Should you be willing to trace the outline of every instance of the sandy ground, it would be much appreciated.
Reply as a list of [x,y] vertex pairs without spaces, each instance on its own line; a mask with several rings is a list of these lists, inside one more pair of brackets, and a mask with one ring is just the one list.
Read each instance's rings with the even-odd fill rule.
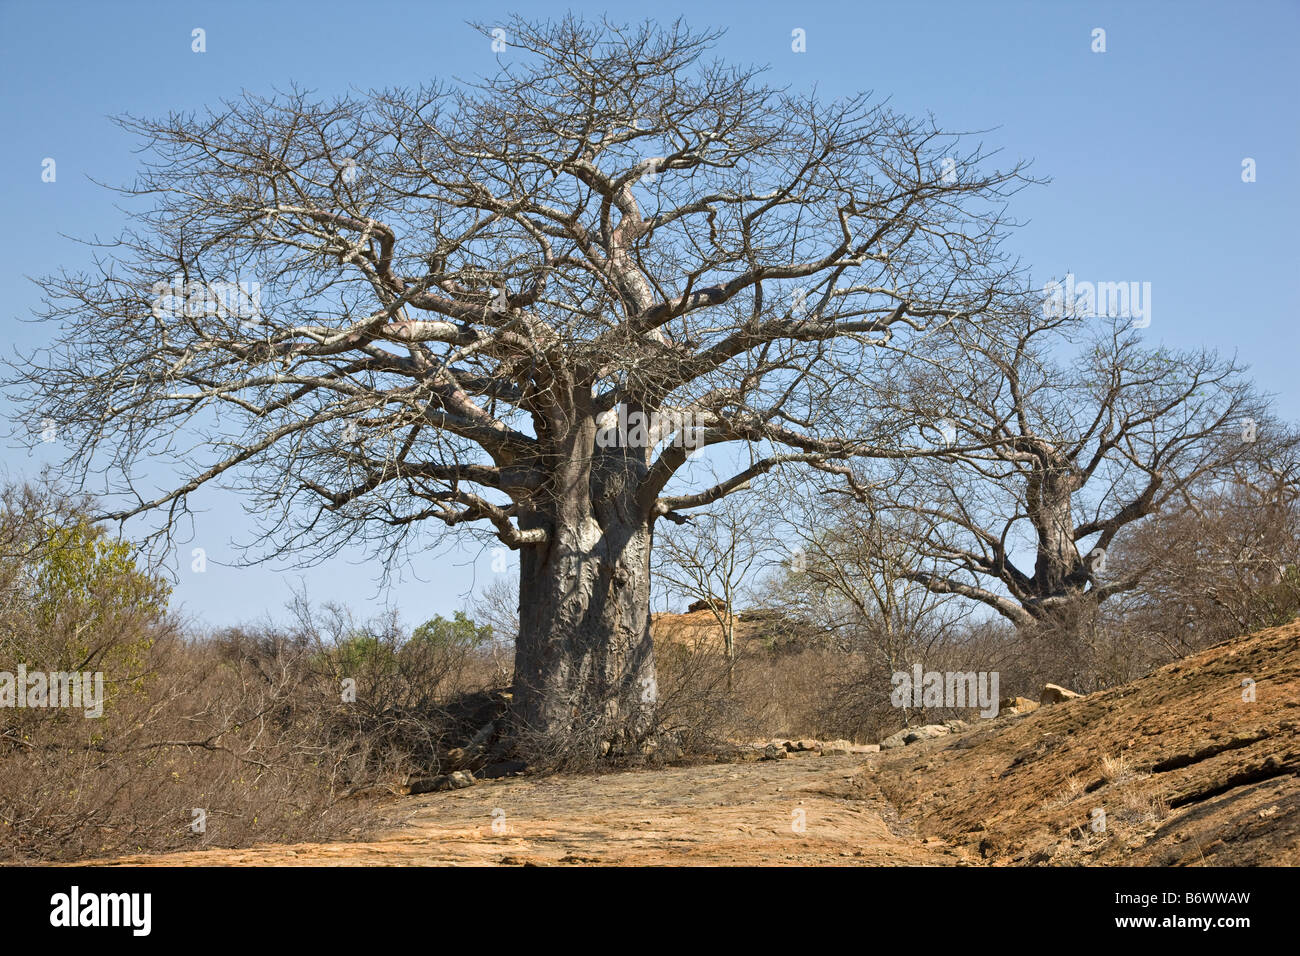
[[865,758],[807,753],[780,760],[593,775],[485,781],[467,789],[400,799],[390,811],[394,827],[372,842],[276,846],[130,857],[105,862],[120,865],[569,865],[573,864],[840,865],[950,865],[963,863],[965,854],[936,840],[925,843],[900,825],[891,806],[864,784]]

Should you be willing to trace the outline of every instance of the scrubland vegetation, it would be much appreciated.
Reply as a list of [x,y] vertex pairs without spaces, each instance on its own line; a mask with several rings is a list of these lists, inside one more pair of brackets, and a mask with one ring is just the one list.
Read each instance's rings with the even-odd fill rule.
[[[104,716],[90,720],[79,710],[49,706],[0,709],[0,851],[6,860],[65,860],[94,855],[358,836],[370,825],[376,798],[449,768],[448,753],[474,733],[473,714],[485,696],[510,690],[514,589],[504,580],[488,590],[475,608],[409,628],[394,614],[369,620],[300,598],[287,623],[202,631],[169,612],[167,579],[147,569],[130,546],[89,521],[90,502],[71,500],[48,485],[10,485],[0,512],[0,670],[98,671],[106,675]],[[1150,585],[1082,619],[1021,630],[949,602],[915,598],[891,605],[892,621],[861,597],[870,576],[831,575],[840,535],[828,532],[799,569],[768,573],[762,580],[766,607],[740,610],[731,660],[718,627],[691,641],[657,637],[660,746],[615,762],[622,765],[698,759],[725,751],[734,741],[788,734],[875,741],[905,725],[970,715],[965,711],[891,707],[889,671],[918,662],[930,670],[997,670],[1003,696],[1032,695],[1048,680],[1087,692],[1122,683],[1163,663],[1242,633],[1291,619],[1300,605],[1300,578],[1284,554],[1298,540],[1294,503],[1282,507],[1243,486],[1203,499],[1204,508],[1156,534],[1137,535],[1119,560],[1142,560],[1154,566]],[[655,624],[667,635],[672,615]]]

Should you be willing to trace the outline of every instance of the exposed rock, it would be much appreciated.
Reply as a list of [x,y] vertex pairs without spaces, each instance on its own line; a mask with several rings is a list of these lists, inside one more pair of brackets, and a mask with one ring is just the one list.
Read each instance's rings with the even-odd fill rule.
[[1085,696],[1054,684],[1046,684],[1043,689],[1040,695],[1041,704],[1046,705],[1053,704],[1067,700],[1079,698]]
[[[706,649],[722,650],[725,645],[724,629],[719,622],[719,616],[726,617],[720,605],[718,612],[710,610],[707,604],[696,602],[702,608],[681,614],[658,612],[651,615],[651,635],[656,648],[674,647],[694,652]],[[738,647],[742,647],[753,638],[758,625],[744,622],[732,615],[733,635]]]
[[904,738],[906,744],[911,744],[920,741],[946,735],[952,732],[953,728],[947,724],[933,724],[909,729]]
[[1059,851],[1059,844],[1052,844],[1036,851],[1022,861],[1030,865],[1037,865],[1046,863],[1052,859]]
[[999,716],[1007,715],[1012,716],[1031,712],[1039,708],[1039,702],[1023,697],[1006,697],[999,702]]
[[430,778],[425,778],[413,781],[409,785],[408,791],[411,795],[461,789],[471,786],[476,782],[474,777],[469,771],[455,771],[455,772]]
[[[1300,621],[1204,649],[1132,682],[1036,710],[1031,718],[985,721],[958,741],[929,766],[936,745],[887,751],[873,760],[872,779],[919,832],[962,842],[974,858],[984,837],[989,862],[1038,865],[1211,866],[1297,865],[1300,861],[1300,744],[1293,729],[1300,702]],[[1097,807],[1106,809],[1107,839],[1096,839],[1089,826]],[[1247,677],[1272,691],[1252,701],[1242,699],[1242,680]]]
[[913,728],[905,728],[881,741],[879,745],[881,749],[892,749],[952,733],[952,728],[944,724],[932,724]]
[[726,607],[726,602],[717,598],[710,599],[699,599],[689,604],[687,609],[688,613],[709,610],[713,610],[724,611]]
[[788,753],[785,748],[774,743],[770,743],[765,748],[761,759],[768,760],[784,759],[788,757]]

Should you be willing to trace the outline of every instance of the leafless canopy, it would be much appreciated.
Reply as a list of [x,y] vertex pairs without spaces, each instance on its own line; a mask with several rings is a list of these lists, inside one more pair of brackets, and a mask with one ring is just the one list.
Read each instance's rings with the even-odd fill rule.
[[1093,605],[1138,586],[1145,570],[1135,564],[1107,567],[1106,554],[1129,526],[1186,508],[1196,489],[1278,445],[1282,433],[1236,363],[1206,351],[1181,352],[1145,345],[1128,320],[1046,315],[1026,307],[979,327],[934,340],[924,356],[908,356],[900,395],[908,408],[929,408],[931,442],[948,453],[861,475],[853,494],[899,533],[907,533],[919,559],[909,576],[934,591],[982,602],[1018,625],[1054,619],[1084,598]]
[[[203,113],[121,121],[144,140],[145,167],[129,189],[135,224],[102,250],[92,269],[47,277],[45,318],[63,324],[56,344],[13,365],[34,422],[53,418],[78,476],[103,467],[132,498],[118,517],[158,508],[174,519],[204,483],[239,479],[276,550],[326,552],[359,535],[393,546],[422,521],[481,526],[512,548],[546,544],[554,526],[541,518],[592,475],[591,421],[608,421],[614,409],[691,413],[707,444],[740,442],[754,449],[740,473],[705,487],[664,493],[688,456],[683,448],[643,449],[632,500],[650,519],[707,504],[783,461],[825,466],[867,451],[899,452],[898,415],[877,416],[863,385],[879,349],[942,323],[976,321],[1008,283],[1012,267],[998,254],[1004,196],[1024,182],[1019,167],[993,173],[981,151],[861,96],[830,103],[761,85],[760,71],[708,61],[713,36],[672,28],[572,21],[510,24],[496,75],[477,84],[396,89],[322,102],[300,89],[268,99],[248,95]],[[145,461],[181,476],[173,487],[136,491]],[[864,398],[858,404],[827,401],[847,390]]]

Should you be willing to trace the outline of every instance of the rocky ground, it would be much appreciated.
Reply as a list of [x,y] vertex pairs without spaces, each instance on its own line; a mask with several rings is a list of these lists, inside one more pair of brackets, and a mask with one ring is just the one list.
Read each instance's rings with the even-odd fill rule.
[[735,762],[589,776],[517,777],[476,782],[473,786],[398,798],[387,808],[388,828],[371,842],[272,846],[131,857],[99,862],[120,865],[652,865],[693,864],[720,865],[1298,865],[1300,857],[1300,622],[1220,645],[1114,690],[1039,706],[1024,700],[1004,707],[1000,717],[900,736],[879,750],[813,742],[764,742]]
[[[964,733],[915,744],[868,775],[919,836],[937,836],[991,863],[1289,865],[1300,862],[1300,622],[1214,647],[1109,691],[1040,708],[1022,716],[1002,717]],[[1093,830],[1098,809],[1104,814],[1105,831]]]

